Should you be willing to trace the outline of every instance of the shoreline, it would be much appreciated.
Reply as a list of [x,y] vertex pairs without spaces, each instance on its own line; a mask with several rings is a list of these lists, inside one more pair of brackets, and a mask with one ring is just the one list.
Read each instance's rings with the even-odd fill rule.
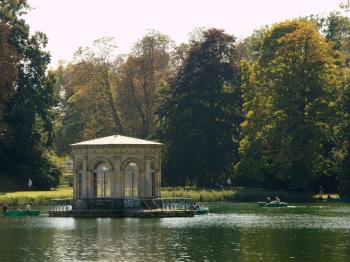
[[[182,197],[191,198],[195,202],[218,202],[222,201],[235,202],[251,202],[264,201],[267,196],[273,197],[277,196],[285,202],[306,203],[316,202],[318,200],[326,199],[328,194],[323,194],[321,198],[316,194],[296,192],[280,190],[268,190],[261,188],[254,188],[232,187],[221,190],[217,190],[205,188],[187,187],[164,187],[162,190],[162,198],[169,198]],[[68,198],[73,198],[73,187],[62,187],[49,191],[24,191],[0,193],[0,203],[6,202],[7,205],[16,206],[22,206],[27,202],[29,202],[33,205],[39,205],[43,206],[48,205],[51,199]],[[335,194],[331,194],[333,198],[338,196]]]

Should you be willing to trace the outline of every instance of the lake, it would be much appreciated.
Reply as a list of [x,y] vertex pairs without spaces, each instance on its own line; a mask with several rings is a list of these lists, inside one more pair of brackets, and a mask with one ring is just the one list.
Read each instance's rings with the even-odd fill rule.
[[287,208],[260,208],[254,203],[220,203],[207,203],[214,213],[190,218],[165,218],[157,219],[149,218],[145,219],[129,218],[101,219],[53,218],[45,216],[38,217],[10,218],[0,217],[0,261],[186,261],[350,261],[350,204],[331,203],[297,204]]

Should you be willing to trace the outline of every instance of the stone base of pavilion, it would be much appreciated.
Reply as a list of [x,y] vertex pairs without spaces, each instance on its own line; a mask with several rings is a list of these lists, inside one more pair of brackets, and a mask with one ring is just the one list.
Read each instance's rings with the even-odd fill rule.
[[81,199],[77,200],[71,199],[55,199],[51,201],[51,207],[49,213],[49,217],[68,217],[87,218],[124,217],[147,218],[179,217],[194,217],[194,210],[191,208],[192,204],[192,200],[188,198],[162,198],[140,199],[113,199],[105,198],[103,199]]
[[133,210],[119,210],[121,211],[113,210],[70,210],[68,211],[49,211],[49,217],[65,217],[88,218],[121,218],[125,217],[144,218],[154,218],[175,217],[194,217],[194,211],[192,210]]

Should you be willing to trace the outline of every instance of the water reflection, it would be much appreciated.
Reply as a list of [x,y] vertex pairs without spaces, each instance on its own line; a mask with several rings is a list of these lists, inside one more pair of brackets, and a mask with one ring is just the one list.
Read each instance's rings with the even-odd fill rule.
[[0,218],[0,261],[155,261],[255,261],[259,260],[274,261],[294,260],[299,261],[331,260],[340,261],[350,261],[350,206],[324,206],[320,207],[310,206],[300,208],[271,210],[257,209],[255,205],[243,204],[237,205],[227,204],[221,212],[192,218],[134,219],[84,219],[40,217],[36,218]]
[[230,228],[234,227],[259,228],[272,228],[281,229],[285,228],[300,229],[341,229],[350,230],[350,221],[349,216],[340,217],[338,216],[333,216],[327,217],[307,214],[267,215],[236,214],[235,214],[210,214],[206,216],[199,216],[192,219],[181,218],[179,219],[165,219],[161,221],[162,226],[172,228],[183,228],[188,227],[192,228],[201,227],[217,227]]

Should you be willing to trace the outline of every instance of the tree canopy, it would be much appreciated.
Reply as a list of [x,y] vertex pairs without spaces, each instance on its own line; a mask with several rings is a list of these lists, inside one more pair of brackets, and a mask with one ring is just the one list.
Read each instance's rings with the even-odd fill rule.
[[332,158],[332,116],[334,104],[334,89],[337,73],[332,54],[331,48],[325,37],[320,34],[313,23],[302,20],[291,20],[274,25],[265,34],[262,44],[259,58],[252,64],[244,62],[243,85],[243,92],[245,120],[242,124],[242,138],[240,142],[241,161],[236,167],[239,172],[248,175],[248,179],[259,180],[270,186],[298,189],[306,188],[315,176],[329,173],[333,163]]
[[[339,10],[324,16],[314,16],[285,21],[256,29],[250,37],[239,40],[219,29],[198,29],[191,33],[188,42],[177,45],[167,36],[152,29],[136,42],[129,54],[117,54],[117,46],[113,38],[107,37],[95,40],[91,46],[77,49],[74,60],[49,72],[50,54],[45,50],[48,40],[45,34],[38,32],[33,34],[22,16],[30,9],[27,0],[2,0],[0,4],[0,163],[1,189],[22,188],[30,177],[38,188],[49,188],[58,184],[60,172],[50,159],[53,149],[60,155],[68,154],[70,143],[116,134],[159,140],[165,144],[162,183],[177,185],[191,184],[209,186],[217,182],[223,183],[229,176],[235,185],[254,186],[298,190],[314,190],[322,185],[328,190],[339,190],[344,195],[350,195],[350,19]],[[347,13],[350,6],[346,3],[342,7]]]
[[209,185],[228,175],[237,150],[238,127],[241,120],[240,79],[239,64],[237,59],[235,38],[218,29],[210,29],[205,31],[199,40],[193,40],[190,44],[188,55],[174,77],[170,79],[167,89],[165,89],[159,105],[159,134],[161,139],[167,146],[165,166],[165,178],[169,183],[176,184],[193,183],[201,185]]
[[0,120],[1,132],[0,146],[2,156],[0,160],[2,169],[0,174],[5,182],[1,184],[6,188],[22,188],[26,185],[26,181],[31,178],[37,188],[49,188],[58,184],[59,172],[55,166],[46,156],[46,151],[53,139],[53,130],[52,121],[54,117],[53,107],[57,104],[57,98],[54,88],[54,77],[46,71],[51,57],[45,50],[47,39],[43,33],[30,34],[29,27],[21,17],[28,9],[27,1],[6,0],[0,3],[0,26],[1,58],[0,62],[1,74],[0,81],[1,97],[1,116]]

